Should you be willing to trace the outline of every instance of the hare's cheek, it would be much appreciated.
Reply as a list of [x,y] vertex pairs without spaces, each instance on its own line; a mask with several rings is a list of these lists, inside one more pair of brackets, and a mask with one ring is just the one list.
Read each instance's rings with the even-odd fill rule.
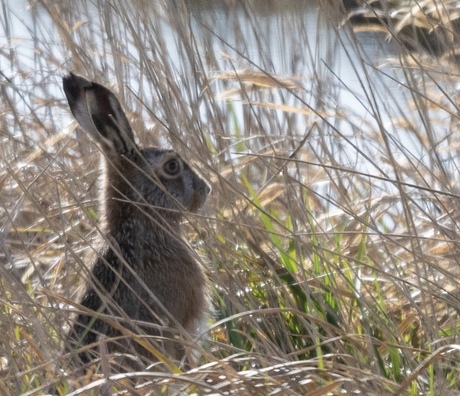
[[184,193],[181,200],[181,203],[184,208],[189,211],[192,211],[192,207],[194,203],[194,198],[191,190],[184,190]]
[[181,204],[184,208],[189,209],[193,199],[192,194],[192,186],[187,180],[182,178],[179,178],[175,181],[173,190],[175,199]]
[[184,185],[180,179],[179,180],[175,180],[164,183],[164,187],[166,188],[166,191],[163,191],[164,203],[164,207],[175,209],[188,208],[191,200],[187,197],[187,193]]

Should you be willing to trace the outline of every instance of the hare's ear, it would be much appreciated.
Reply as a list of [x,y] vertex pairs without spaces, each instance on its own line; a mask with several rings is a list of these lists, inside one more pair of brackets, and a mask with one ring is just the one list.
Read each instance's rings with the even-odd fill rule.
[[134,136],[128,121],[116,96],[107,88],[99,84],[87,80],[70,72],[70,75],[63,78],[63,87],[72,113],[78,122],[92,137],[97,142],[106,150],[114,150],[121,155],[130,152],[136,148],[134,141]]

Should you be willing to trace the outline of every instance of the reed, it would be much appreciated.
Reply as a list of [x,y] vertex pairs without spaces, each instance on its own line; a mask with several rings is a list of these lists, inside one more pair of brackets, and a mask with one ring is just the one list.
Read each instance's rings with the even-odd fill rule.
[[[1,80],[0,221],[0,362],[1,394],[42,395],[52,388],[59,394],[169,394],[333,395],[358,393],[375,395],[454,395],[460,391],[458,363],[459,299],[459,201],[458,68],[448,58],[420,56],[397,42],[390,55],[371,53],[363,34],[340,22],[342,17],[331,2],[318,1],[319,15],[311,14],[312,4],[253,0],[244,2],[176,1],[171,2],[42,0],[27,3],[27,9],[2,0],[0,63]],[[97,187],[99,149],[73,123],[61,88],[61,78],[70,70],[115,90],[142,144],[171,146],[202,172],[214,187],[207,206],[198,214],[189,214],[184,228],[207,269],[214,311],[205,332],[191,342],[201,357],[188,369],[173,367],[111,375],[111,356],[102,352],[100,363],[83,375],[68,368],[61,343],[76,307],[72,300],[88,274],[86,258],[98,236]],[[350,65],[349,75],[339,74],[344,64]]]

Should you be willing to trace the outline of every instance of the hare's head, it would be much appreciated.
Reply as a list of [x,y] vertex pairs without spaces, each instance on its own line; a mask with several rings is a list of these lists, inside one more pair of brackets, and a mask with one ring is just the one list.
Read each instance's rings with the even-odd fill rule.
[[153,147],[142,149],[135,144],[133,132],[117,98],[110,90],[101,85],[87,80],[73,74],[63,78],[63,87],[72,112],[78,122],[99,146],[105,157],[108,170],[105,182],[113,197],[121,201],[131,201],[148,204],[159,209],[163,208],[178,210],[196,211],[203,205],[210,191],[208,184],[195,173],[191,168],[178,154],[171,150],[166,150]]

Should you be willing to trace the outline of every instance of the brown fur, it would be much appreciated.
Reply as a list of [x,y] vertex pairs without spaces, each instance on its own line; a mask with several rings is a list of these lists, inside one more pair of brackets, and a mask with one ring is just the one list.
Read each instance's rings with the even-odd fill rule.
[[[91,277],[79,302],[82,306],[96,312],[92,315],[80,313],[69,335],[71,349],[75,350],[97,342],[103,334],[107,340],[108,352],[130,352],[144,358],[144,365],[155,357],[138,343],[122,337],[115,341],[110,338],[120,336],[119,324],[133,333],[172,338],[175,330],[184,330],[192,335],[202,320],[207,306],[204,275],[200,266],[195,260],[189,247],[180,234],[180,221],[183,210],[196,211],[203,205],[211,189],[174,151],[155,148],[140,149],[134,141],[134,135],[118,101],[113,93],[105,87],[75,75],[71,74],[63,79],[64,90],[72,112],[79,123],[99,146],[103,154],[101,182],[101,215],[100,228],[103,234],[101,245],[91,266]],[[172,340],[154,344],[162,352],[175,359],[181,359],[185,352]],[[98,348],[86,349],[77,355],[84,364],[91,360]],[[113,326],[106,320],[98,319],[98,314],[110,315],[110,320],[119,323]]]

